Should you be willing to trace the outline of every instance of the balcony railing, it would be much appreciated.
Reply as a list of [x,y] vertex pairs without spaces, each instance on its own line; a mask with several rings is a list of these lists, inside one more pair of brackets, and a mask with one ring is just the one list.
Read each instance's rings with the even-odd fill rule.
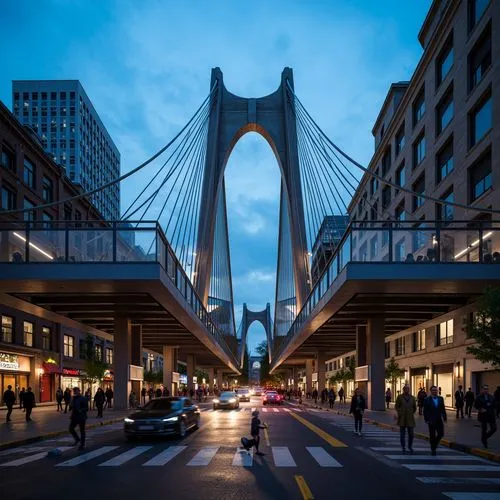
[[313,287],[305,303],[275,351],[273,358],[278,359],[302,327],[313,310],[349,262],[379,264],[390,263],[403,266],[414,265],[453,264],[498,264],[500,270],[500,221],[424,221],[420,223],[413,221],[352,221],[328,263]]
[[159,224],[155,221],[125,222],[121,221],[107,222],[105,226],[96,227],[97,222],[77,221],[56,221],[12,222],[1,221],[0,226],[0,262],[8,262],[14,265],[22,265],[28,263],[43,263],[55,265],[63,263],[77,264],[82,263],[102,264],[145,263],[159,263],[213,338],[236,365],[236,359],[196,292],[188,276],[182,267]]

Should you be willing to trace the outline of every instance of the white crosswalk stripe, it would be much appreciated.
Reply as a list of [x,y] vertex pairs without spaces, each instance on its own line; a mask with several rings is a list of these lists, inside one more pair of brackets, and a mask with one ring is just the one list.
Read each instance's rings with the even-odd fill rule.
[[[374,451],[384,451],[386,452],[401,451],[401,447],[400,445],[398,446],[393,446],[395,447],[389,446],[373,447],[369,448]],[[429,446],[415,446],[414,444],[413,449],[416,452],[429,452],[430,450]],[[440,449],[440,454],[444,453],[449,454],[447,453],[453,454],[460,453],[456,451],[451,449]]]
[[118,446],[105,446],[102,447],[69,460],[61,463],[57,464],[58,467],[74,467],[98,457],[102,455],[110,452],[118,448]]
[[342,467],[342,465],[329,454],[321,447],[306,447],[306,449],[321,467]]
[[422,471],[443,471],[466,472],[470,472],[474,471],[477,472],[500,472],[500,466],[494,465],[467,465],[445,464],[412,464],[409,463],[405,464],[400,464],[404,467],[411,470]]
[[384,455],[388,458],[394,460],[401,460],[424,461],[428,460],[431,461],[444,461],[442,460],[451,461],[477,461],[485,463],[490,463],[481,458],[469,455],[458,455],[442,457],[443,456],[417,455],[408,455],[402,454],[400,455]]
[[[26,456],[0,465],[2,467],[14,467],[19,466],[37,461],[47,457],[47,450],[39,452],[32,455]],[[73,447],[59,447],[58,449],[63,453],[69,450]]]
[[235,454],[233,458],[232,465],[235,466],[251,467],[253,464],[253,449],[248,452],[245,450],[237,448]]
[[187,466],[205,466],[209,464],[218,451],[220,447],[203,447],[187,464]]
[[499,500],[500,494],[495,492],[443,492],[443,496],[444,495],[453,500]]
[[275,408],[272,410],[276,413],[279,413],[281,411],[279,409]]
[[142,465],[146,467],[153,466],[162,466],[166,464],[187,448],[187,446],[171,446],[160,453],[145,463]]
[[122,465],[130,460],[134,459],[141,454],[144,453],[152,448],[152,446],[139,446],[131,449],[103,463],[99,464],[99,466],[104,467],[114,467]]
[[294,460],[288,447],[280,446],[281,447],[273,446],[272,451],[275,467],[296,467],[296,464]]
[[431,476],[427,477],[417,477],[416,479],[420,482],[427,484],[436,484],[459,485],[470,485],[474,484],[483,485],[500,485],[500,478],[476,477],[444,477]]

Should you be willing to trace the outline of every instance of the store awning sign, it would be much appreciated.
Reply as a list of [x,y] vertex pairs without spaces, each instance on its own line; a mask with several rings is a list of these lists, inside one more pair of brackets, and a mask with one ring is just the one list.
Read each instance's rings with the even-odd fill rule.
[[0,353],[0,369],[13,370],[18,370],[19,368],[19,360],[17,355],[5,353]]
[[63,368],[62,373],[63,375],[72,376],[80,376],[80,370],[77,369]]

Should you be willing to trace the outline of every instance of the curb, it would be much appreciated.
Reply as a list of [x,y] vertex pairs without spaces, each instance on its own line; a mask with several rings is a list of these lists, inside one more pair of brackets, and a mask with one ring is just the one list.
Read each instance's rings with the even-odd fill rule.
[[[40,435],[17,440],[10,441],[0,444],[0,450],[3,450],[18,447],[24,445],[33,443],[56,437],[63,435],[67,435],[68,433],[67,429],[59,431],[55,431]],[[108,425],[110,425],[122,421],[124,417],[120,418],[115,418],[111,420],[95,423],[86,426],[86,430]]]
[[[500,463],[500,454],[486,449],[478,448],[456,442],[446,439],[442,439],[440,443],[442,445],[455,450],[483,458],[491,461]],[[399,427],[391,424],[384,423],[365,417],[363,420],[367,423],[369,423],[385,429],[391,430],[395,432],[399,431]],[[343,411],[326,409],[319,406],[312,406],[304,404],[302,406],[309,408],[322,409],[343,416],[349,416],[349,414]],[[429,441],[429,436],[420,432],[415,432],[413,437]]]

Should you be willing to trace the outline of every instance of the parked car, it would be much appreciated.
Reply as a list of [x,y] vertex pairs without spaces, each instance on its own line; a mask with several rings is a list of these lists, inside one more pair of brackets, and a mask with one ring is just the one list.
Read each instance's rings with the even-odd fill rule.
[[213,399],[213,409],[215,410],[220,408],[223,409],[232,409],[239,408],[239,400],[235,392],[222,392],[219,398]]
[[182,397],[162,397],[153,399],[144,406],[139,408],[124,419],[124,430],[126,437],[130,440],[140,436],[148,436],[178,434],[180,437],[184,437],[190,428],[200,428],[200,412],[197,406],[192,403],[188,398]]

